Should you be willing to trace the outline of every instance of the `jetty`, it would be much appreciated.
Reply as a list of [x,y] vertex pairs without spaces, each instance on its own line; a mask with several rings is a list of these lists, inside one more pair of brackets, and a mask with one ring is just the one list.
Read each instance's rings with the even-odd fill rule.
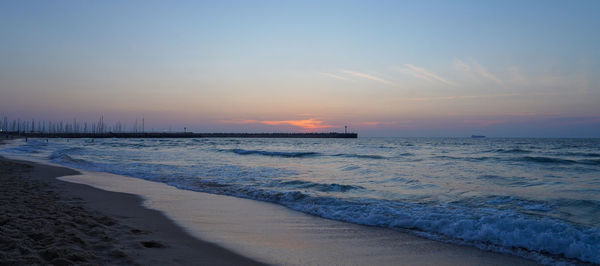
[[34,138],[357,138],[359,134],[348,132],[348,127],[344,125],[344,133],[333,132],[323,133],[311,132],[300,133],[196,133],[188,131],[186,127],[182,127],[183,131],[171,131],[171,126],[168,130],[146,131],[146,121],[143,117],[140,119],[136,118],[132,125],[128,125],[119,121],[111,124],[105,122],[104,116],[100,116],[97,122],[84,121],[73,119],[73,121],[53,121],[33,120],[12,119],[12,123],[8,117],[4,116],[3,121],[0,121],[0,135],[9,138],[15,137]]
[[70,133],[66,132],[60,133],[30,132],[4,132],[7,138],[10,136],[15,136],[31,138],[358,138],[358,133],[339,133],[335,132],[323,133],[204,133],[182,132],[177,132],[173,133],[169,132],[129,132],[115,133],[111,132],[99,133]]

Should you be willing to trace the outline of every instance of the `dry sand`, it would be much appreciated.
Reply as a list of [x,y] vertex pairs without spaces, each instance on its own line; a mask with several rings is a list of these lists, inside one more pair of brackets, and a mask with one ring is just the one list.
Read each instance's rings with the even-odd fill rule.
[[102,265],[110,264],[177,265],[256,265],[261,264],[213,244],[196,239],[188,234],[161,213],[141,207],[141,199],[137,196],[100,190],[89,186],[60,181],[54,177],[78,174],[75,170],[21,161],[8,160],[0,157],[0,248],[0,265],[46,264],[62,265],[79,264]]

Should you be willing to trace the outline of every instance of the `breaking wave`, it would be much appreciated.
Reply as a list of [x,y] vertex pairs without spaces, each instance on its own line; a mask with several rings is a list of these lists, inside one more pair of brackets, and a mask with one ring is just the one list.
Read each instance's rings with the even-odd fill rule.
[[270,151],[255,150],[235,149],[231,149],[230,151],[237,154],[242,155],[259,155],[277,157],[295,158],[308,157],[321,155],[319,153],[315,152],[292,152]]

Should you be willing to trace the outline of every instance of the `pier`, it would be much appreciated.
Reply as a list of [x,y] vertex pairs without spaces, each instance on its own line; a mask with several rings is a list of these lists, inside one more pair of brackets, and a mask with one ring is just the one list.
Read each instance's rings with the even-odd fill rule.
[[29,132],[5,132],[6,136],[16,136],[32,138],[358,138],[358,133],[339,133],[335,132],[325,133],[203,133],[183,132],[171,133],[161,132],[115,133],[110,132],[102,133],[51,133]]

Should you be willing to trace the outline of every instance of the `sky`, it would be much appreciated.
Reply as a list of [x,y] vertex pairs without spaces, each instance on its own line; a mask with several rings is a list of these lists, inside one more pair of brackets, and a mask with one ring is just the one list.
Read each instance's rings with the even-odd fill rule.
[[496,137],[600,137],[600,1],[221,1],[0,1],[0,116],[24,119],[96,121],[102,115],[106,121],[133,124],[135,119],[145,118],[146,129],[159,130],[173,129],[203,132],[342,132],[345,125],[360,136],[424,136],[457,137],[475,134]]

